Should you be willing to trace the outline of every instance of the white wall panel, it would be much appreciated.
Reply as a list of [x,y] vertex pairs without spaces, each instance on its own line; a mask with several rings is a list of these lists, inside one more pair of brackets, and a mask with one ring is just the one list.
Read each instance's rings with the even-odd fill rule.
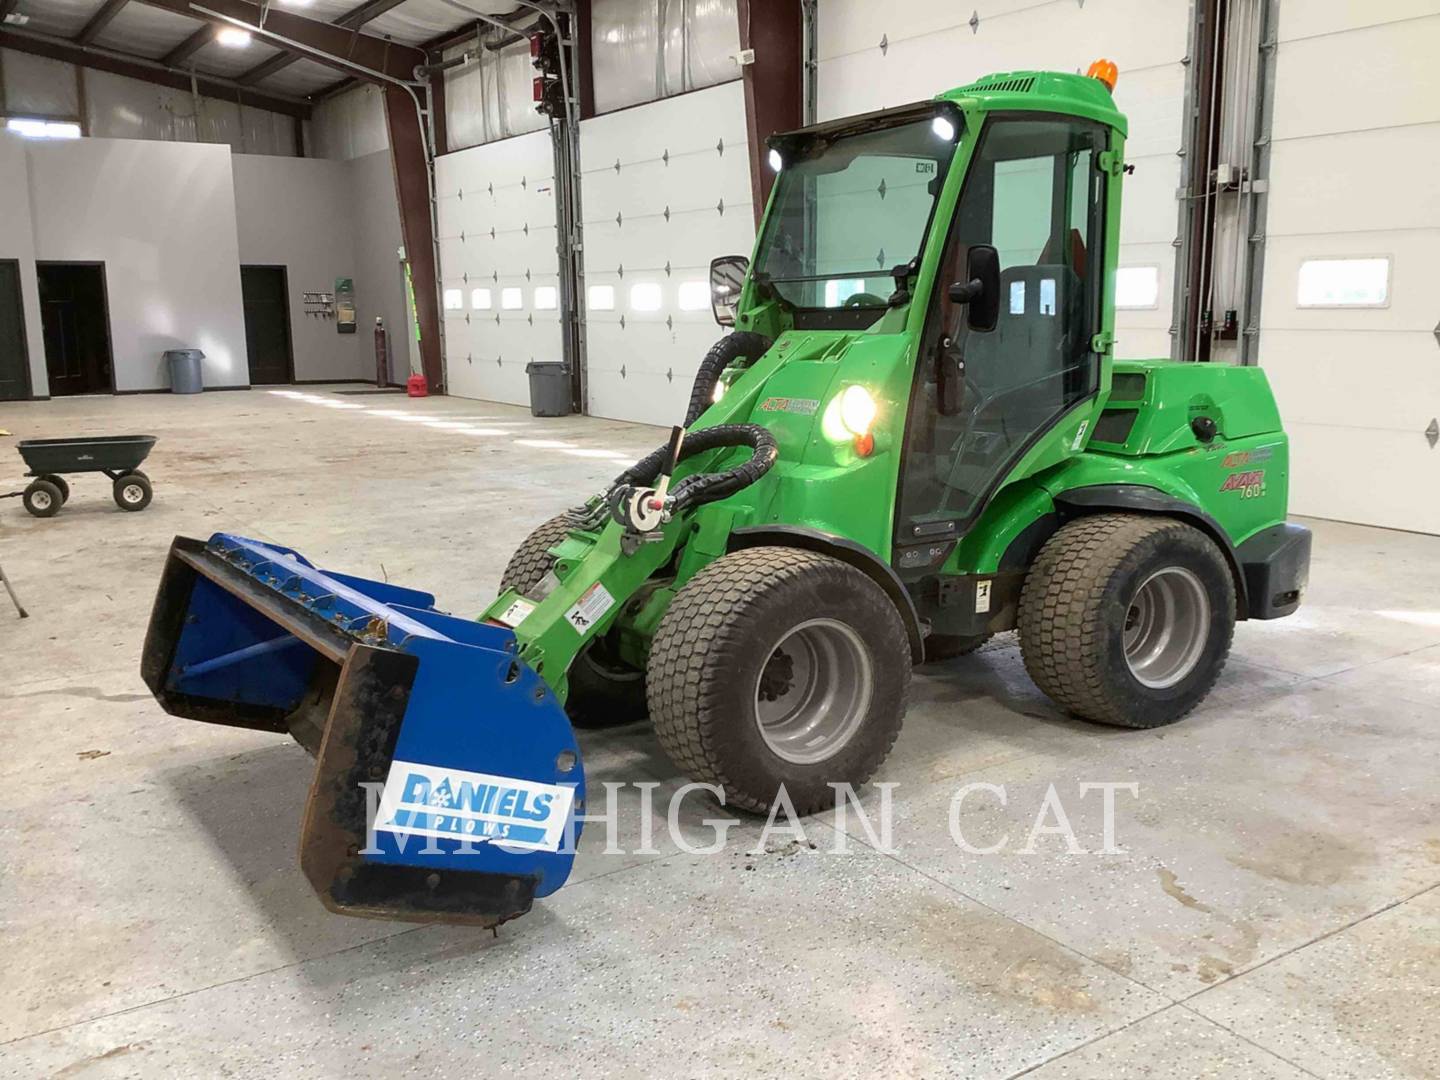
[[244,386],[248,379],[239,272],[240,261],[230,149],[225,146],[94,138],[62,141],[36,140],[27,146],[30,203],[36,260],[104,261],[116,390],[164,389],[170,383],[162,352],[191,346],[204,351],[203,373],[207,387]]
[[[1275,391],[1292,443],[1292,511],[1370,524],[1440,533],[1440,470],[1440,449],[1431,448],[1423,432],[1440,413],[1440,297],[1435,288],[1435,254],[1440,247],[1440,85],[1433,59],[1440,47],[1440,0],[1406,0],[1382,6],[1320,2],[1281,5],[1259,356]],[[1299,267],[1306,258],[1389,257],[1389,296],[1385,306],[1369,308],[1300,308],[1297,297]],[[1381,77],[1346,80],[1344,94],[1335,93],[1337,71],[1352,70],[1357,58]]]
[[[438,216],[443,290],[459,290],[463,307],[445,311],[447,389],[453,395],[520,404],[529,403],[527,362],[563,360],[558,304],[553,310],[536,308],[536,289],[558,289],[557,236],[552,143],[548,132],[536,132],[442,156],[437,161]],[[520,289],[521,306],[510,311],[503,308],[502,297],[506,289]],[[475,308],[472,295],[477,288],[489,291],[490,308]]]
[[310,123],[310,153],[314,156],[351,160],[389,148],[388,131],[385,120],[382,91],[378,86],[366,85],[322,101],[313,110]]
[[[586,287],[610,286],[616,295],[614,311],[587,310],[589,411],[596,415],[665,425],[682,422],[698,363],[720,334],[706,301],[703,310],[680,310],[680,288],[685,282],[708,281],[709,260],[723,254],[750,253],[755,239],[742,85],[736,82],[586,120],[581,125],[582,196]],[[635,310],[630,293],[636,285],[658,285],[661,305],[654,311]]]
[[[499,50],[478,49],[477,58],[447,71],[444,76],[447,139],[451,148],[462,149],[503,138],[548,128],[549,119],[535,108],[532,84],[535,72],[530,55],[528,41],[524,40]],[[444,51],[446,61],[477,49],[474,38]]]
[[592,6],[591,41],[597,110],[602,113],[740,78],[737,0],[595,0]]
[[[225,143],[238,153],[294,155],[294,118],[277,113],[237,105],[234,101],[213,98],[93,69],[83,70],[88,134],[102,138],[129,138],[171,141]],[[13,114],[74,118],[79,114],[79,86],[73,65],[10,50],[0,50],[0,66],[4,76],[4,107]]]
[[1153,311],[1117,313],[1117,355],[1124,357],[1168,356],[1177,208],[1185,83],[1189,3],[1185,0],[1071,0],[977,0],[962,7],[946,0],[913,0],[895,5],[865,0],[820,0],[818,18],[818,113],[822,120],[924,99],[993,72],[1027,69],[1082,70],[1101,55],[1117,62],[1121,73],[1115,99],[1131,123],[1125,158],[1137,168],[1126,178],[1120,265],[1158,265],[1163,269],[1160,305]]

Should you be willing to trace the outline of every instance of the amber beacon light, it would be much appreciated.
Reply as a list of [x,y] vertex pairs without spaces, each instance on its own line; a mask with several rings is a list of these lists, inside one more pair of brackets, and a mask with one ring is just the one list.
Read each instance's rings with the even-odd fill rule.
[[1113,92],[1118,80],[1118,68],[1115,62],[1102,58],[1091,63],[1086,75],[1096,79],[1103,83],[1109,91]]

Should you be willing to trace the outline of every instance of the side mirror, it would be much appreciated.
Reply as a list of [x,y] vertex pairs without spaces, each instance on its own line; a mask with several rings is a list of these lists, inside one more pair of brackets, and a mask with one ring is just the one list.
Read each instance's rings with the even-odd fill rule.
[[742,288],[749,266],[749,258],[740,254],[714,258],[710,265],[710,287],[712,310],[715,320],[720,326],[733,327]]
[[967,260],[967,281],[954,283],[948,289],[949,299],[955,303],[968,305],[967,324],[971,330],[983,332],[993,330],[997,324],[1000,301],[1000,263],[998,251],[991,245],[976,245],[969,248]]

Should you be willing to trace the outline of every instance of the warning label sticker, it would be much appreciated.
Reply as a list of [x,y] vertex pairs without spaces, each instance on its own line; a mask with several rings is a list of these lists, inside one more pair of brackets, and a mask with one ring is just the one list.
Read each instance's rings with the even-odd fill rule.
[[586,590],[577,603],[564,614],[566,619],[578,633],[584,633],[614,605],[614,598],[600,582],[596,582]]
[[975,613],[988,613],[991,608],[991,592],[992,584],[989,580],[978,582],[976,587],[975,602]]
[[536,607],[535,603],[523,598],[517,598],[499,615],[498,620],[505,625],[514,628],[520,625]]

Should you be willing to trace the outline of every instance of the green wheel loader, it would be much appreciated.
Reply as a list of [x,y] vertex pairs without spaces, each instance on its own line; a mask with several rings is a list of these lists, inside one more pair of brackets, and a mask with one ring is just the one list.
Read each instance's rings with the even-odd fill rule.
[[1126,124],[1101,79],[1038,71],[993,75],[930,101],[817,125],[769,140],[775,185],[752,257],[717,258],[711,269],[716,320],[732,329],[701,362],[686,416],[668,441],[587,502],[539,526],[506,567],[497,600],[476,620],[443,614],[430,595],[315,568],[296,552],[229,535],[175,540],[152,618],[142,668],[153,693],[172,714],[293,734],[318,758],[300,843],[302,866],[327,906],[351,914],[498,924],[564,884],[585,807],[584,770],[573,728],[649,715],[664,748],[689,778],[719,786],[727,805],[763,813],[783,787],[801,814],[834,802],[833,785],[866,783],[899,737],[912,665],[969,652],[995,633],[1018,628],[1026,670],[1062,708],[1092,721],[1142,729],[1175,722],[1202,700],[1221,674],[1237,619],[1273,619],[1295,611],[1307,580],[1310,533],[1286,520],[1288,443],[1262,370],[1112,357]]

